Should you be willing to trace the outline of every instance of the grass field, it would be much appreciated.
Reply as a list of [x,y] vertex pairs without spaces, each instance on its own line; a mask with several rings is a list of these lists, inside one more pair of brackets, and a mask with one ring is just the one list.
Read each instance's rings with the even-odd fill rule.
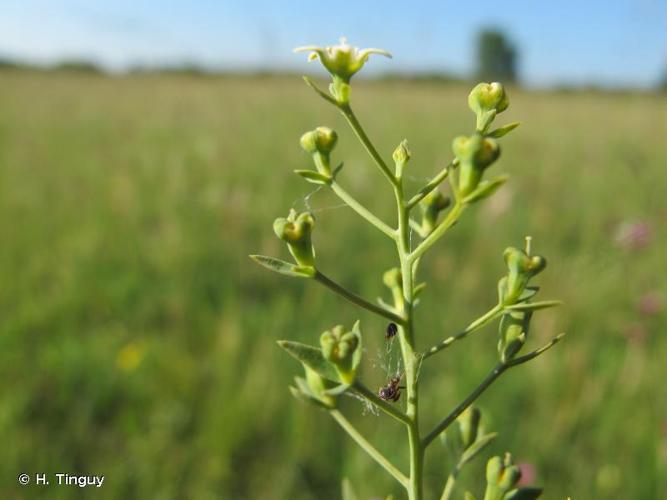
[[[338,180],[388,221],[393,221],[393,195],[335,111],[306,88],[298,78],[109,77],[0,73],[0,498],[74,498],[73,488],[20,487],[15,479],[20,472],[106,474],[104,488],[87,494],[91,498],[338,499],[341,476],[348,476],[363,499],[399,493],[389,477],[343,435],[326,414],[293,400],[286,387],[302,370],[275,345],[283,337],[314,343],[322,330],[360,318],[366,346],[364,379],[372,388],[384,383],[385,373],[372,362],[382,350],[384,323],[310,283],[284,278],[260,269],[246,257],[250,252],[287,257],[270,226],[292,206],[303,209],[312,186],[290,173],[310,163],[297,144],[301,133],[320,124],[335,127],[341,137],[333,159],[347,162]],[[524,124],[504,140],[503,156],[491,171],[511,173],[511,179],[497,196],[472,210],[424,260],[420,273],[430,282],[417,314],[418,345],[424,348],[454,332],[494,305],[496,284],[503,271],[502,250],[532,234],[534,250],[547,256],[550,266],[539,277],[542,298],[561,298],[567,305],[536,315],[529,345],[536,346],[563,330],[567,339],[542,358],[508,373],[479,401],[490,417],[488,426],[501,433],[492,451],[512,451],[517,461],[532,464],[548,498],[658,499],[667,497],[667,281],[667,98],[656,95],[528,92],[510,88],[511,107],[499,122],[519,120]],[[360,83],[354,94],[358,114],[386,158],[401,139],[408,138],[413,153],[410,184],[415,190],[450,159],[450,139],[473,128],[473,116],[466,107],[467,86],[397,83]],[[380,274],[395,263],[392,244],[322,189],[307,199],[317,217],[315,243],[322,270],[371,300],[383,292]],[[424,427],[429,428],[475,386],[495,361],[496,325],[432,358],[421,371]],[[342,409],[387,455],[407,458],[402,431],[384,416],[364,415],[362,404],[350,397]],[[426,480],[429,499],[439,493],[447,467],[443,450],[429,451]],[[479,493],[482,461],[463,476],[469,488]]]

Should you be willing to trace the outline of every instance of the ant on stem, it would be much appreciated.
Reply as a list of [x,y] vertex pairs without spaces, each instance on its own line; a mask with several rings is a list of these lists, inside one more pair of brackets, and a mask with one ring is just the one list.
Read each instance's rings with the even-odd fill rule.
[[404,374],[399,375],[391,378],[386,386],[379,388],[378,395],[382,400],[396,402],[400,399],[401,389],[405,389],[405,387],[399,385]]

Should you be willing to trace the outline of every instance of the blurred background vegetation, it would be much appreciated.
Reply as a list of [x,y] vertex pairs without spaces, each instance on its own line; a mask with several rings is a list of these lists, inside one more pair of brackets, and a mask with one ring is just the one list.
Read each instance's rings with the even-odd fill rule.
[[[275,340],[287,338],[314,343],[323,329],[361,319],[366,347],[363,378],[372,388],[385,383],[384,322],[310,283],[268,273],[247,259],[250,252],[286,258],[286,251],[271,230],[272,221],[292,208],[312,208],[318,220],[314,238],[322,271],[371,300],[384,292],[380,274],[395,263],[392,245],[324,190],[317,191],[290,172],[310,166],[297,141],[302,132],[322,124],[335,128],[341,136],[333,160],[346,160],[339,180],[387,221],[394,219],[392,194],[337,113],[306,88],[296,75],[216,75],[194,66],[109,75],[86,60],[63,62],[48,71],[7,61],[0,72],[0,473],[0,498],[145,498],[314,499],[339,497],[341,476],[349,477],[362,498],[381,498],[397,491],[391,479],[352,443],[325,413],[295,401],[286,388],[301,367],[277,348]],[[567,339],[539,360],[508,373],[479,402],[488,415],[487,427],[501,432],[492,452],[511,451],[549,498],[659,499],[667,496],[667,426],[666,357],[667,97],[656,91],[573,89],[534,90],[509,86],[511,106],[498,122],[522,121],[522,126],[503,141],[503,156],[492,173],[508,172],[512,178],[498,194],[468,212],[460,223],[423,261],[420,275],[430,283],[417,312],[418,346],[426,347],[455,332],[494,304],[497,281],[504,271],[502,250],[532,234],[534,251],[546,255],[550,266],[538,278],[542,298],[563,298],[566,306],[536,314],[530,344],[537,346],[563,330]],[[450,139],[472,129],[474,119],[465,102],[471,85],[443,77],[405,76],[355,82],[353,99],[358,114],[385,157],[407,136],[413,153],[408,186],[416,190],[450,159]],[[495,360],[496,325],[432,358],[421,370],[425,429],[431,426],[477,384]],[[407,457],[401,428],[383,416],[370,415],[358,400],[347,398],[342,409],[388,456]],[[498,70],[512,82],[516,77],[516,47],[500,32],[491,30],[479,37],[477,73],[492,79]],[[22,472],[105,474],[102,489],[18,487],[15,477]],[[447,467],[444,449],[429,450],[426,479],[429,498],[439,493]],[[462,476],[471,489],[479,490],[482,461]]]

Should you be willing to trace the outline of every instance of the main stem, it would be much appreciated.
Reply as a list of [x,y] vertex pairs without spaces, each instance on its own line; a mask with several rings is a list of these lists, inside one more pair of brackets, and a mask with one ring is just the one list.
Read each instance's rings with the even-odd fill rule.
[[410,475],[407,489],[410,500],[421,500],[423,496],[423,470],[424,450],[419,433],[418,406],[418,359],[415,355],[413,321],[414,282],[412,263],[410,259],[409,216],[409,209],[405,202],[402,186],[400,182],[394,189],[396,198],[398,213],[398,233],[397,248],[400,261],[403,292],[403,306],[402,315],[405,320],[400,329],[400,343],[405,371],[407,398],[406,414],[410,420],[408,431],[410,459]]
[[409,207],[406,202],[401,180],[392,173],[372,143],[348,104],[339,104],[338,107],[363,145],[393,188],[397,204],[398,224],[396,241],[402,277],[403,299],[401,314],[403,320],[399,327],[399,338],[405,373],[407,400],[406,410],[410,457],[410,474],[406,488],[410,500],[423,500],[423,472],[424,446],[419,434],[418,407],[418,358],[415,354],[413,324],[414,279],[412,266],[418,256],[411,256],[409,217]]

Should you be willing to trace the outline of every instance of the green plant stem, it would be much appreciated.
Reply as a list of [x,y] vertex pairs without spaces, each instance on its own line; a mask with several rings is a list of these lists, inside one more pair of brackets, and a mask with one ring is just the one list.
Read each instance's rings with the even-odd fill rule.
[[426,447],[436,438],[464,411],[508,368],[508,364],[498,363],[491,371],[479,386],[478,386],[448,415],[423,439],[423,446]]
[[374,393],[359,381],[355,381],[353,387],[356,392],[389,415],[406,425],[410,425],[411,421],[406,414],[389,403],[380,398]]
[[352,128],[358,138],[383,174],[395,188],[398,186],[399,182],[384,161],[372,143],[349,105],[350,104],[338,104],[337,106]]
[[402,486],[407,487],[408,483],[408,478],[399,470],[371,444],[367,441],[347,419],[337,409],[329,410],[330,414],[337,422],[363,450],[396,479]]
[[325,286],[343,297],[349,301],[359,306],[397,323],[402,324],[406,321],[404,318],[368,301],[349,291],[323,274],[317,269],[314,278],[314,279]]
[[445,218],[433,231],[430,235],[425,238],[409,256],[409,260],[414,260],[420,257],[425,252],[450,228],[458,221],[465,207],[466,206],[457,199],[454,205]]
[[454,167],[458,164],[458,160],[453,160],[445,167],[416,194],[407,202],[407,208],[410,210],[432,191],[439,186],[442,182],[448,176],[450,169]]
[[442,494],[439,500],[449,500],[453,492],[455,483],[458,475],[458,466],[448,477]]
[[345,104],[338,107],[359,139],[382,172],[393,186],[397,207],[398,225],[396,242],[402,276],[403,299],[402,304],[402,315],[399,331],[399,339],[405,373],[405,380],[407,396],[406,415],[409,420],[407,424],[410,458],[410,476],[406,487],[410,500],[421,500],[423,496],[423,466],[424,450],[419,433],[418,406],[418,379],[417,374],[419,358],[415,354],[412,314],[414,295],[414,285],[412,265],[418,256],[413,259],[411,257],[410,241],[409,210],[405,202],[402,183],[394,176],[373,145],[349,105]]
[[397,238],[397,232],[381,220],[352,196],[333,179],[330,185],[335,194],[351,208],[375,227],[394,240]]
[[509,367],[513,367],[527,362],[542,354],[549,349],[559,342],[565,335],[565,333],[560,333],[549,342],[545,345],[540,348],[525,355],[512,360],[507,363]]
[[423,467],[424,451],[419,433],[418,392],[418,380],[419,358],[415,355],[414,344],[413,317],[414,285],[413,263],[410,259],[409,211],[404,201],[403,185],[400,184],[394,188],[397,206],[398,224],[398,234],[397,249],[400,262],[403,294],[403,316],[407,319],[398,332],[405,372],[407,398],[406,413],[412,422],[408,426],[408,434],[410,458],[410,478],[408,492],[409,500],[421,500],[423,496]]
[[455,335],[449,337],[430,348],[422,354],[422,359],[425,359],[448,347],[456,341],[463,339],[471,333],[478,330],[502,314],[503,310],[502,305],[496,305],[482,316],[471,323],[463,330]]
[[449,425],[479,397],[498,377],[508,369],[522,364],[527,362],[542,354],[559,342],[566,335],[562,333],[555,337],[548,343],[540,348],[526,355],[516,358],[505,363],[499,362],[491,371],[478,387],[474,389],[468,397],[467,397],[424,438],[423,443],[424,448],[428,446],[436,437],[446,430]]

